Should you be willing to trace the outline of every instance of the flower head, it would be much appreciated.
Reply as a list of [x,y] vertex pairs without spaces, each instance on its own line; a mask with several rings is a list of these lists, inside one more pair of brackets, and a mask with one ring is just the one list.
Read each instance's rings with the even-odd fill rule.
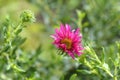
[[56,33],[52,35],[52,37],[54,40],[53,44],[59,49],[63,51],[64,52],[65,52],[74,59],[75,58],[75,54],[77,54],[79,57],[82,53],[83,47],[81,43],[82,36],[83,35],[79,34],[80,29],[79,31],[79,28],[75,30],[71,30],[71,26],[67,24],[63,25],[62,23],[60,26],[60,27],[59,31],[58,29],[55,29],[55,31]]

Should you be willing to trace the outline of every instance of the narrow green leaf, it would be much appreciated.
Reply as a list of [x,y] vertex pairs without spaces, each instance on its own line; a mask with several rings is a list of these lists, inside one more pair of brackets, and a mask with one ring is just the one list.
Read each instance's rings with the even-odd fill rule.
[[92,72],[87,70],[76,70],[79,72],[85,74],[92,74]]
[[70,80],[76,80],[77,74],[73,74],[70,78]]
[[15,33],[17,36],[22,30],[22,29],[18,29]]
[[19,66],[14,64],[12,67],[14,69],[20,72],[25,72],[25,70],[24,70],[20,67]]

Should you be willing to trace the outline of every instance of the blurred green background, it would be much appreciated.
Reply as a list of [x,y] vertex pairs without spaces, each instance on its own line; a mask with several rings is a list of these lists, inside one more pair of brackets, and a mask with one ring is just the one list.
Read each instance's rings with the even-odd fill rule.
[[[20,58],[16,59],[20,67],[26,71],[27,72],[18,72],[10,70],[6,70],[6,66],[7,64],[2,65],[2,62],[0,65],[1,69],[0,76],[0,80],[58,80],[62,79],[63,75],[65,78],[65,80],[69,80],[69,78],[72,74],[76,72],[76,70],[79,66],[79,64],[74,60],[73,60],[69,57],[64,56],[60,55],[57,54],[57,49],[52,45],[53,39],[49,35],[54,34],[54,30],[55,28],[59,28],[60,23],[66,23],[70,24],[73,28],[77,28],[79,27],[83,36],[83,45],[86,43],[90,43],[94,47],[96,51],[100,50],[102,46],[107,47],[115,43],[115,41],[119,41],[120,39],[120,1],[118,0],[0,0],[0,23],[2,23],[3,22],[5,17],[9,15],[11,19],[15,21],[16,22],[19,20],[18,15],[23,11],[27,9],[35,13],[36,20],[37,21],[31,24],[28,23],[26,28],[22,31],[20,35],[24,38],[26,37],[27,38],[25,42],[21,45],[20,49],[15,52],[20,56],[18,57]],[[84,80],[82,79],[89,80],[93,80],[93,78],[88,78],[83,74],[78,74],[78,80]]]

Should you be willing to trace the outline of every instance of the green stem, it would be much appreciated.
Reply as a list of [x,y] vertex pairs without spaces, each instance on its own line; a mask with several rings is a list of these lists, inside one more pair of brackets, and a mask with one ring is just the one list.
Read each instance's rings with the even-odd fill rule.
[[13,34],[17,32],[21,27],[23,23],[21,20],[20,22],[16,28],[15,29],[13,33]]
[[115,66],[114,75],[114,80],[117,80],[117,66]]

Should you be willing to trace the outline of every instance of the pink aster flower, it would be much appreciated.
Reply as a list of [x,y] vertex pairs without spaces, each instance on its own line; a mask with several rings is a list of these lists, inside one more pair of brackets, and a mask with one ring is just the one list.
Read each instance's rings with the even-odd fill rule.
[[71,30],[71,26],[67,24],[64,24],[66,25],[61,24],[60,27],[59,31],[58,29],[55,29],[55,31],[56,33],[51,36],[54,40],[53,44],[59,49],[63,51],[64,52],[65,52],[74,59],[75,58],[75,54],[76,55],[80,56],[82,53],[83,47],[81,42],[82,36],[83,35],[79,34],[79,30],[80,32],[79,28],[75,30]]

